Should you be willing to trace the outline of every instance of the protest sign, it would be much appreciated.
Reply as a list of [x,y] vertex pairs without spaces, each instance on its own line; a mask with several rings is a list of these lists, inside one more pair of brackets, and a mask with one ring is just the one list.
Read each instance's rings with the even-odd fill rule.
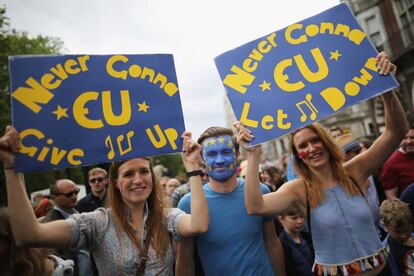
[[185,129],[173,57],[167,54],[154,55],[76,55],[54,56],[18,56],[9,58],[11,86],[12,119],[14,127],[19,131],[21,142],[20,154],[16,156],[16,170],[22,172],[37,171],[101,163],[143,156],[151,156],[179,152],[182,146],[181,134]]
[[243,122],[254,134],[255,138],[249,145],[256,145],[277,137],[314,122],[354,104],[368,99],[395,88],[399,85],[393,76],[381,76],[378,72],[376,58],[377,52],[357,22],[347,4],[342,3],[315,16],[294,24],[250,42],[216,57],[215,62],[237,119]]

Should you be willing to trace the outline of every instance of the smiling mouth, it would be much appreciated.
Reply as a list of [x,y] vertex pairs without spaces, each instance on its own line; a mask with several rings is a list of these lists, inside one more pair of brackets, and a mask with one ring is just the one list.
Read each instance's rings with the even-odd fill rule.
[[134,188],[129,191],[134,192],[135,192],[139,193],[144,191],[146,188],[147,187],[136,187],[138,188]]

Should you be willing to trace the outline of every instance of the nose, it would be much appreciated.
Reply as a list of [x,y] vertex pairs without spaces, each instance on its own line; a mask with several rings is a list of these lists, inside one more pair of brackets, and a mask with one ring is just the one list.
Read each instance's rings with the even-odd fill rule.
[[223,164],[224,163],[224,159],[222,155],[222,154],[219,153],[216,158],[216,163],[219,164]]

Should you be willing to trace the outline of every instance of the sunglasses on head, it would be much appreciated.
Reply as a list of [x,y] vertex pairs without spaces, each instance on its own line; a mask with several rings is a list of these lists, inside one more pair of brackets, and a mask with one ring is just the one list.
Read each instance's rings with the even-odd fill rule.
[[91,183],[96,183],[101,182],[105,179],[102,177],[96,177],[98,178],[93,178],[88,181]]
[[63,195],[68,198],[72,197],[74,193],[76,196],[80,191],[79,187],[78,189],[77,187],[74,191],[63,193],[54,193],[54,195]]

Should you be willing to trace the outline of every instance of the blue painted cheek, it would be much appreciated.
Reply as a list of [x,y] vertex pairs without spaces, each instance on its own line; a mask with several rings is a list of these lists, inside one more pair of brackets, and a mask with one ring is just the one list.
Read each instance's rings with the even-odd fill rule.
[[[228,157],[224,157],[219,154],[216,158],[210,158],[208,157],[204,160],[206,160],[207,170],[208,175],[215,180],[223,182],[227,180],[232,177],[237,170],[237,164],[236,164],[234,156]],[[220,167],[220,169],[216,168]]]

